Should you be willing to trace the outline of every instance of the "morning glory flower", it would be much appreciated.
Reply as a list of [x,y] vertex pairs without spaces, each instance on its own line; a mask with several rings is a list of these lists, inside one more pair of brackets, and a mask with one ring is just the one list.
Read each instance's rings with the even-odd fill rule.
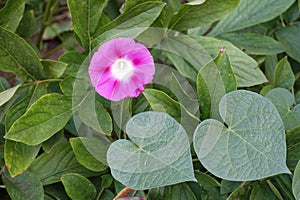
[[127,97],[136,97],[144,90],[144,86],[152,81],[155,69],[153,58],[147,48],[142,43],[136,43],[133,39],[125,38],[115,38],[104,43],[92,57],[89,68],[89,74],[93,87],[95,87],[96,92],[107,99],[114,101],[119,101]]

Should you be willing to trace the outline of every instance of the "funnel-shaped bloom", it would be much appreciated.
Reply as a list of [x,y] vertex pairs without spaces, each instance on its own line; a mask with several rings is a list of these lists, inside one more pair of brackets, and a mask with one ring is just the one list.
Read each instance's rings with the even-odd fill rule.
[[95,87],[97,93],[106,98],[113,101],[118,101],[128,97],[136,97],[144,90],[144,86],[152,81],[155,69],[153,58],[147,48],[143,44],[137,43],[132,39],[126,38],[117,38],[105,42],[92,57],[89,68],[89,74],[93,87]]

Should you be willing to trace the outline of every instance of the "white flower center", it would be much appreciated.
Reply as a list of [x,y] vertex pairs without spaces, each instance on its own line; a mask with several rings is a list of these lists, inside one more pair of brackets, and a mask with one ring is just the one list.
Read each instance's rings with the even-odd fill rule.
[[122,59],[117,59],[113,64],[111,67],[111,72],[113,76],[117,79],[121,81],[127,81],[132,75],[134,71],[134,67],[131,61],[130,60]]

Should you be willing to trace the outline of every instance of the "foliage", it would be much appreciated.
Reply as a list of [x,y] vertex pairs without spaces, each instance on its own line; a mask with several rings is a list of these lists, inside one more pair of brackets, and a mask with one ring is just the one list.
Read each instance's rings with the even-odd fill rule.
[[[132,188],[127,195],[135,198],[154,199],[299,199],[300,167],[300,37],[300,1],[290,0],[196,0],[190,1],[172,0],[47,0],[1,0],[0,6],[0,133],[1,197],[15,199],[112,199],[125,187]],[[96,93],[89,80],[88,71],[90,59],[100,45],[110,39],[118,37],[132,38],[148,47],[156,64],[156,72],[153,80],[139,97],[125,99],[118,102],[109,101]]]

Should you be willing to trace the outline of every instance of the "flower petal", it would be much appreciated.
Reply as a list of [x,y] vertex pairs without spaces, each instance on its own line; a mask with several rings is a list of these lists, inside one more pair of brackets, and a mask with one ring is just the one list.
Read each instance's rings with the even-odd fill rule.
[[[89,69],[89,74],[92,84],[100,95],[110,100],[115,101],[119,101],[127,97],[136,97],[144,90],[144,86],[152,81],[155,72],[155,68],[153,58],[147,48],[143,44],[137,43],[133,40],[129,38],[118,38],[107,41],[103,44],[93,56],[91,62]],[[116,76],[113,76],[111,69],[113,65],[118,59],[123,59],[128,60],[132,63],[133,67],[132,75],[125,80],[118,80]],[[125,70],[122,68],[123,72]]]

